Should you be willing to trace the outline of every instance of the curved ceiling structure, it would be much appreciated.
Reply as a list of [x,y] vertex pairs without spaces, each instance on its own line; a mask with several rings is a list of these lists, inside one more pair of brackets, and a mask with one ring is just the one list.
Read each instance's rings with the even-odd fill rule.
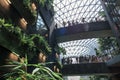
[[[67,27],[70,23],[71,25],[74,24],[79,24],[83,23],[81,24],[92,22],[99,20],[105,20],[104,15],[104,11],[99,0],[54,0],[54,2],[53,7],[54,5],[55,14],[54,18],[56,25],[57,23],[57,28]],[[61,43],[60,42],[59,46],[65,48],[66,52],[66,53],[65,57],[76,56],[91,54],[94,55],[95,53],[94,48],[98,48],[98,39],[94,38],[93,39],[89,39],[79,40],[72,41]]]
[[98,46],[98,39],[94,38],[92,39],[88,39],[78,40],[72,41],[61,43],[59,45],[60,47],[65,48],[66,52],[66,55],[64,57],[78,56],[83,55],[95,55],[95,53],[94,49],[97,48],[98,48],[99,44]]
[[63,25],[64,23],[67,27],[67,23],[72,23],[70,24],[74,23],[72,24],[76,23],[89,22],[97,20],[104,20],[103,16],[102,15],[103,10],[99,0],[54,0],[54,6],[53,4],[55,12],[55,18],[54,16],[55,21],[58,26],[59,27],[63,27]]

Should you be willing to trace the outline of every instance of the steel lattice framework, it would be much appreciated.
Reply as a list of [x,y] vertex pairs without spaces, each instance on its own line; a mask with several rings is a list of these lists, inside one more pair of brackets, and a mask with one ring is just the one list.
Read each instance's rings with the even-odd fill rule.
[[66,52],[65,58],[66,57],[74,56],[73,57],[75,56],[86,55],[92,54],[90,55],[95,55],[95,53],[94,49],[97,48],[98,48],[98,39],[94,38],[90,39],[88,39],[78,40],[72,41],[61,43],[60,42],[59,46],[65,48]]
[[63,27],[63,24],[66,24],[67,27],[68,20],[70,23],[82,23],[84,19],[85,22],[89,22],[94,21],[97,19],[104,20],[103,16],[100,15],[101,12],[103,12],[103,9],[101,5],[99,0],[54,0],[54,6],[53,4],[55,12],[55,18],[54,16],[56,24],[58,24],[58,27]]

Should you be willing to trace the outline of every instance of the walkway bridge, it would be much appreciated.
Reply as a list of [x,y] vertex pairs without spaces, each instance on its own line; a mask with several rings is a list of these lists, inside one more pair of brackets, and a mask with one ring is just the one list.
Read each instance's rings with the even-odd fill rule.
[[110,60],[106,62],[94,63],[87,63],[73,64],[67,64],[63,65],[62,72],[63,76],[69,76],[73,75],[71,76],[76,75],[112,75],[120,72],[120,55],[118,56],[117,56]]
[[66,27],[59,28],[55,30],[56,38],[58,43],[63,42],[75,40],[85,39],[90,38],[97,38],[104,37],[113,36],[112,31],[111,31],[109,23],[106,21],[98,21],[96,22],[86,23],[74,25]]

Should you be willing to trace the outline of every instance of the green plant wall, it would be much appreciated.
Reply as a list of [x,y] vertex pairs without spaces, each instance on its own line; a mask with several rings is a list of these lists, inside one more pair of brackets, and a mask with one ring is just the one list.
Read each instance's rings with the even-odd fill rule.
[[19,27],[15,26],[14,26],[10,23],[6,23],[4,19],[0,19],[0,45],[1,45],[11,50],[12,51],[13,51],[19,54],[19,55],[24,56],[26,54],[28,54],[28,57],[31,58],[35,55],[36,55],[36,51],[38,51],[42,52],[47,55],[48,54],[52,53],[51,52],[51,49],[49,45],[45,39],[43,39],[45,38],[39,35],[40,34],[35,34],[29,35],[25,34]]

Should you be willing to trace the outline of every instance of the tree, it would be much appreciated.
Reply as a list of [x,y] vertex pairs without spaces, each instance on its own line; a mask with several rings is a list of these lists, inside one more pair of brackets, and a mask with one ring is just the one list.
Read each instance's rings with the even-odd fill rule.
[[99,48],[102,53],[107,54],[114,54],[112,55],[118,54],[119,47],[117,43],[116,38],[112,37],[106,37],[104,38],[99,38],[98,44],[99,43],[100,44]]

